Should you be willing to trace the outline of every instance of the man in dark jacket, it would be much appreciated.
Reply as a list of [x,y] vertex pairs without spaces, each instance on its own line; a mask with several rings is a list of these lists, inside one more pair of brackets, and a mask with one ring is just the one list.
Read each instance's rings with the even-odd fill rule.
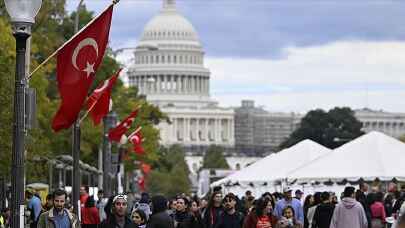
[[147,225],[147,228],[174,228],[174,224],[173,220],[169,215],[166,210],[167,210],[167,201],[165,197],[161,195],[157,195],[153,197],[152,196],[151,202],[152,200],[152,214],[149,221]]
[[186,223],[190,220],[191,216],[191,215],[189,212],[189,202],[187,198],[185,197],[180,197],[177,199],[176,210],[176,211],[174,215],[174,219],[175,227],[178,228],[187,228],[186,225]]
[[112,201],[111,214],[107,219],[102,222],[100,227],[103,228],[135,228],[135,224],[132,221],[132,220],[127,217],[126,218],[127,202],[127,196],[125,195],[118,195],[114,197]]
[[330,227],[330,223],[332,218],[335,206],[331,203],[330,199],[330,195],[329,192],[322,192],[321,194],[321,198],[322,202],[316,208],[312,223],[312,228],[328,228]]
[[243,214],[237,211],[235,207],[236,205],[236,197],[234,194],[230,193],[224,197],[223,204],[224,208],[224,212],[222,212],[219,218],[219,223],[217,227],[218,228],[242,228],[244,220],[244,218]]

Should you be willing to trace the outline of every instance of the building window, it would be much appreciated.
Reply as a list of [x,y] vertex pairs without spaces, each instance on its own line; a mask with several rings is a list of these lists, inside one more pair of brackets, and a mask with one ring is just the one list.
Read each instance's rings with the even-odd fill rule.
[[171,56],[169,55],[167,56],[168,60],[169,65],[171,62]]
[[174,55],[173,58],[173,63],[176,64],[177,62],[177,58],[176,57],[178,56]]

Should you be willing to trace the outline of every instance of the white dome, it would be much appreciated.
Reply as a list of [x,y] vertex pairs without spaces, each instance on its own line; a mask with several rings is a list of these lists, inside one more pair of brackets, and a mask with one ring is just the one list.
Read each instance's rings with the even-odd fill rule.
[[[176,10],[174,1],[171,3],[165,3],[164,7],[159,14],[154,17],[151,21],[149,21],[145,27],[140,40],[142,42],[154,41],[160,43],[162,43],[158,41],[169,41],[180,42],[186,44],[192,44],[196,45],[201,46],[199,40],[197,33],[192,24]],[[165,4],[173,4],[168,6]],[[180,41],[187,41],[185,43]]]

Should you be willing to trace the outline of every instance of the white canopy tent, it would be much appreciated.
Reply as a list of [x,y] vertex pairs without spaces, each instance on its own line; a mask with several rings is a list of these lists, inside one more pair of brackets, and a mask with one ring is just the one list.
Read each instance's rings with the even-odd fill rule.
[[288,173],[305,164],[321,156],[331,152],[331,150],[317,143],[310,140],[304,140],[289,148],[283,150],[275,154],[270,155],[237,172],[234,173],[229,176],[211,184],[211,187],[222,186],[227,191],[231,191],[237,194],[248,189],[253,190],[257,190],[258,192],[273,191],[281,191],[281,180],[285,179]]
[[370,132],[336,149],[332,152],[324,155],[311,162],[288,173],[288,181],[297,180],[297,183],[320,181],[340,181],[344,180],[351,181],[357,181],[361,179],[368,181],[378,179],[382,181],[389,181],[395,178],[398,180],[405,180],[405,171],[404,167],[405,161],[405,143],[379,132]]

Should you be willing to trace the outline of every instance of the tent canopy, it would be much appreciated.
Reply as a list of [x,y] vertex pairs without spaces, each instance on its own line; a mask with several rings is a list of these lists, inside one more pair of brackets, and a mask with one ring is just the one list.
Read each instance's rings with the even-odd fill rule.
[[211,186],[219,186],[227,183],[246,182],[250,183],[259,182],[272,182],[287,178],[286,177],[287,173],[317,158],[322,155],[329,153],[331,150],[311,140],[304,140],[289,148],[283,150],[275,154],[271,154],[264,158],[241,170],[234,173],[229,176],[211,184]]
[[356,181],[361,178],[365,180],[374,180],[377,178],[386,181],[395,178],[399,180],[405,180],[405,171],[404,167],[405,161],[405,144],[398,140],[382,133],[373,131],[341,146],[332,152],[322,156],[311,162],[288,173],[288,180],[297,180],[302,182],[307,181],[327,180],[338,181],[344,179],[351,181]]

